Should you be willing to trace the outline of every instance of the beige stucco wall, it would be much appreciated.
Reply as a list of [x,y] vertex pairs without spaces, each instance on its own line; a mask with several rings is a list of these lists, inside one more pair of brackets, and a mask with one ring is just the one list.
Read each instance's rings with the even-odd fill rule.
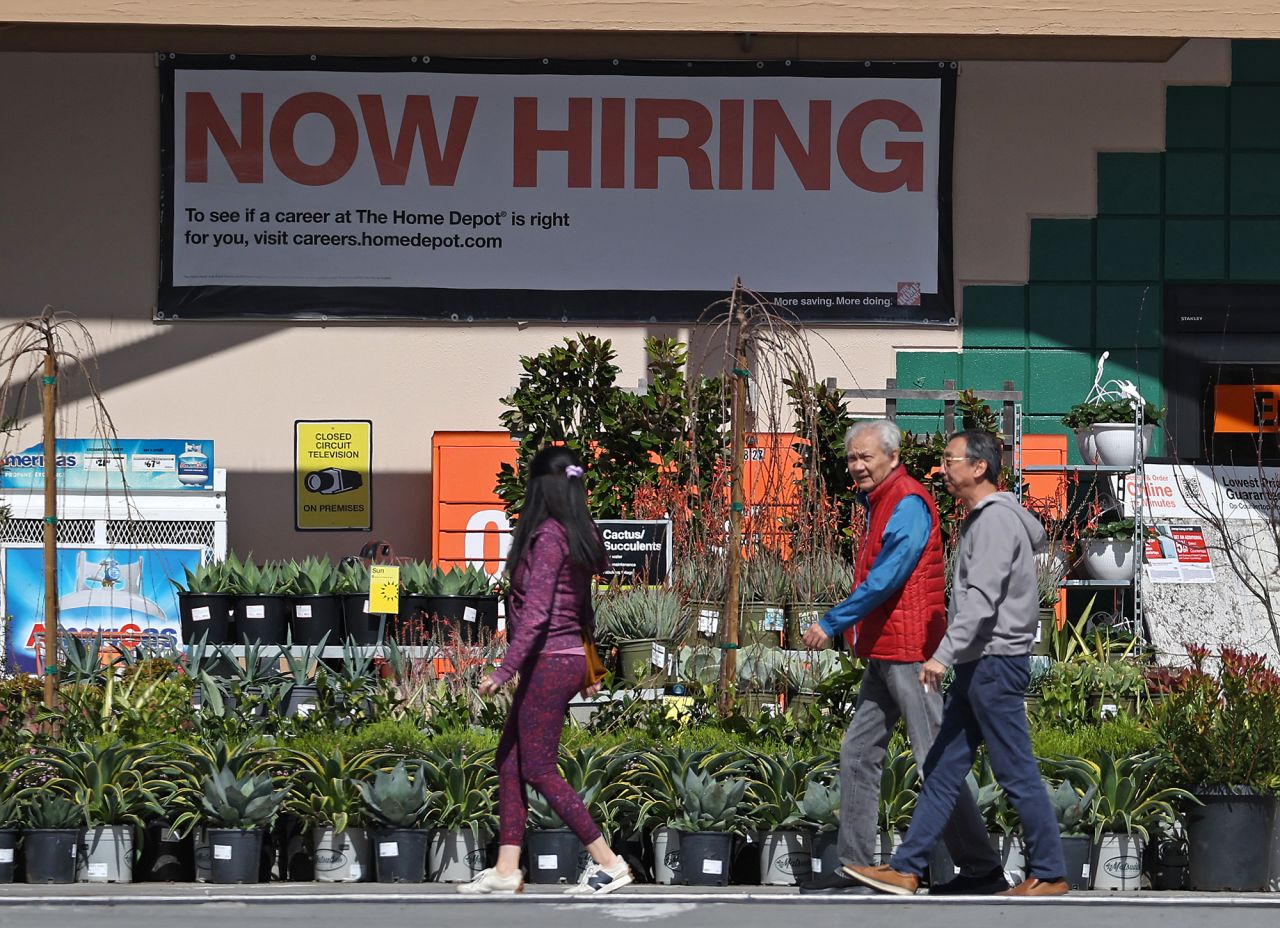
[[872,0],[855,4],[840,0],[606,0],[568,3],[551,0],[433,0],[429,3],[404,0],[268,0],[230,5],[184,0],[3,0],[0,4],[0,22],[183,25],[191,24],[360,29],[392,28],[628,31],[635,30],[715,32],[970,35],[1035,35],[1249,37],[1280,37],[1280,8],[1268,0],[1130,0],[1101,4],[1093,0]]
[[[518,356],[540,351],[576,327],[395,325],[297,326],[222,323],[154,325],[150,320],[158,274],[159,106],[155,67],[149,55],[0,53],[0,121],[7,137],[0,154],[0,322],[38,312],[48,302],[87,321],[98,345],[100,373],[109,410],[122,437],[210,437],[217,442],[218,464],[229,469],[231,544],[265,557],[355,551],[368,536],[296,533],[292,528],[292,420],[299,418],[371,418],[375,429],[375,535],[393,540],[403,553],[422,555],[429,549],[430,437],[437,430],[498,428],[499,399],[519,378]],[[1166,64],[963,63],[958,91],[955,172],[955,270],[959,282],[1025,280],[1029,216],[1090,214],[1094,211],[1095,151],[1102,149],[1159,149],[1163,132],[1163,88],[1166,83],[1224,83],[1230,78],[1227,42],[1192,42]],[[954,330],[824,329],[811,342],[820,377],[836,376],[843,385],[880,386],[893,372],[894,349],[956,349]],[[616,341],[626,385],[643,375],[643,326],[594,328]],[[73,403],[67,415],[67,428],[87,435],[89,415]],[[37,440],[29,432],[9,445]]]

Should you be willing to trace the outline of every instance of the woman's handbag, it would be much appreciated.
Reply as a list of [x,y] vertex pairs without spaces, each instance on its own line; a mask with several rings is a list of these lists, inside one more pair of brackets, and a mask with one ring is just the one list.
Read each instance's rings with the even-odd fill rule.
[[584,596],[582,623],[581,630],[584,653],[586,660],[586,671],[584,689],[594,686],[602,681],[607,671],[593,640],[595,617],[590,590]]

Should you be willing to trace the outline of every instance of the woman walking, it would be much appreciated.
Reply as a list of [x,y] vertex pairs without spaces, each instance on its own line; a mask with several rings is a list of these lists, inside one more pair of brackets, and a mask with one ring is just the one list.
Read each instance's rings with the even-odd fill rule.
[[599,684],[584,690],[587,669],[582,632],[595,630],[590,603],[592,577],[604,566],[605,549],[587,508],[581,462],[573,452],[561,447],[544,447],[529,464],[526,499],[514,533],[506,569],[512,584],[507,615],[508,651],[501,667],[480,682],[481,695],[493,695],[519,672],[520,678],[497,750],[500,832],[497,864],[457,889],[468,894],[521,893],[524,883],[519,863],[527,815],[526,787],[537,789],[585,846],[594,861],[569,893],[588,895],[610,893],[633,882],[629,866],[612,851],[578,795],[557,770],[558,749],[568,703],[575,693],[595,694]]

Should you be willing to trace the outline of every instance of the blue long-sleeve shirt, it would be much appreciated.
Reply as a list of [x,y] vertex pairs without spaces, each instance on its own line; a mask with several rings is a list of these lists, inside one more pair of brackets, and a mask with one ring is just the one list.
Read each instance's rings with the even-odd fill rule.
[[885,528],[882,545],[864,581],[858,585],[847,599],[828,610],[818,624],[829,637],[834,638],[864,618],[891,595],[903,587],[916,567],[928,542],[931,520],[926,502],[916,496],[907,496],[900,501],[891,514]]

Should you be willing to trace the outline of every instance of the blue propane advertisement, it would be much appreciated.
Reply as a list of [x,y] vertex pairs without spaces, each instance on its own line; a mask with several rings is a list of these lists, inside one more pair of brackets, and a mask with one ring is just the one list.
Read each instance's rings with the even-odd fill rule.
[[[140,491],[184,491],[213,489],[214,443],[209,440],[174,439],[123,439],[107,441],[96,439],[63,439],[56,442],[57,481],[60,490],[101,491],[125,489]],[[42,446],[36,445],[22,451],[5,455],[0,473],[0,490],[42,490],[44,482],[44,456]]]
[[[185,567],[193,570],[200,564],[201,548],[123,548],[68,547],[57,550],[60,629],[70,633],[90,636],[100,630],[112,644],[171,647],[180,643],[180,621],[176,590],[170,580],[183,580]],[[4,548],[5,609],[10,618],[6,643],[7,662],[12,670],[37,672],[37,638],[43,653],[44,610],[43,553],[40,547],[10,547]]]

